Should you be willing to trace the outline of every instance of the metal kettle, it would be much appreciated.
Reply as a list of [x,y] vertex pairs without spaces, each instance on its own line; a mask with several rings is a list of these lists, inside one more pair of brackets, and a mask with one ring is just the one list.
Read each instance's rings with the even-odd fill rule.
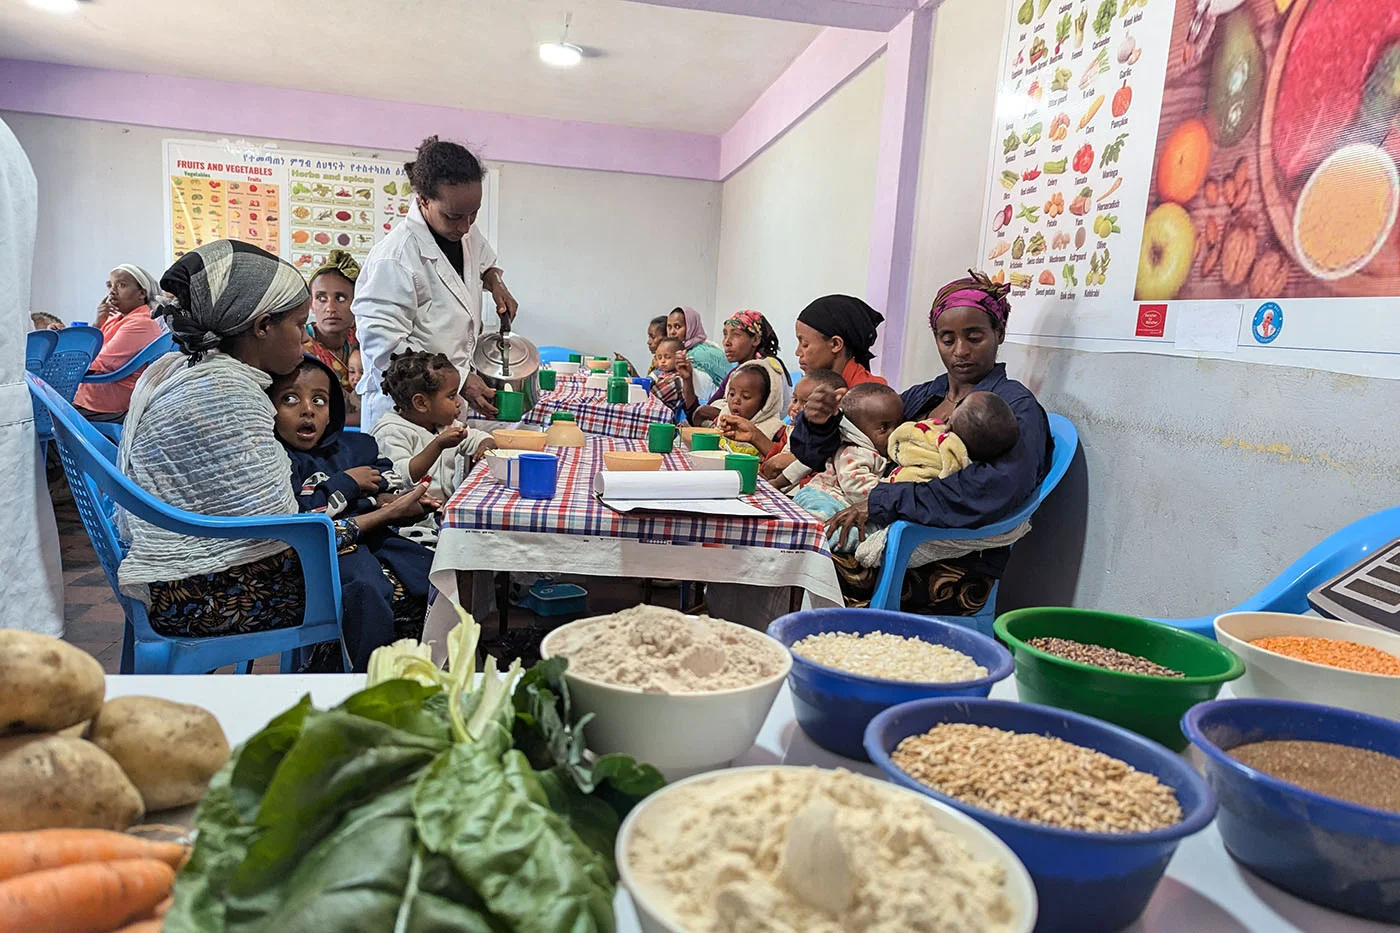
[[499,331],[495,333],[483,333],[473,351],[473,368],[482,378],[487,385],[497,389],[508,389],[521,392],[525,395],[524,408],[530,411],[539,395],[537,372],[540,365],[539,351],[533,343],[520,335],[512,334],[509,320],[502,316]]

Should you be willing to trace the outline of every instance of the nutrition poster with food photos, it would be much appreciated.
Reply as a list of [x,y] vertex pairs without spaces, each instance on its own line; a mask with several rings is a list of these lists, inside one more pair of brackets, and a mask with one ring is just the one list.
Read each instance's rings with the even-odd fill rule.
[[332,248],[344,249],[363,263],[371,247],[408,214],[412,193],[402,162],[219,144],[167,140],[163,149],[167,179],[170,261],[206,242],[222,238],[239,239],[269,250],[307,272],[322,264]]
[[1384,375],[1400,375],[1400,178],[1400,0],[1010,0],[981,257],[984,270],[1013,288],[1012,336],[1087,349],[1175,352]]

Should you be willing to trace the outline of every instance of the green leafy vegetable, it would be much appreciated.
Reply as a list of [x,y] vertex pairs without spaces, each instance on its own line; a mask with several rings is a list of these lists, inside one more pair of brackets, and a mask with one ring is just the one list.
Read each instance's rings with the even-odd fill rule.
[[1148,0],[1123,0],[1121,11],[1122,15],[1126,16],[1135,8],[1146,9]]
[[1076,272],[1076,268],[1074,264],[1066,264],[1063,268],[1062,273],[1062,277],[1068,285],[1078,286],[1079,284]]
[[1057,23],[1056,30],[1056,37],[1057,45],[1063,43],[1070,38],[1072,27],[1072,17],[1067,11]]
[[1101,165],[1113,164],[1118,162],[1121,156],[1123,148],[1128,137],[1129,133],[1122,133],[1111,142],[1105,146],[1100,161]]
[[1017,12],[1017,23],[1020,25],[1028,25],[1034,20],[1034,0],[1024,0]]
[[520,672],[518,661],[501,677],[492,657],[473,687],[478,627],[468,618],[447,637],[452,673],[439,670],[416,643],[392,645],[371,659],[371,685],[332,710],[315,710],[306,697],[239,748],[213,781],[196,814],[197,839],[191,858],[178,877],[174,903],[164,923],[168,933],[297,933],[327,930],[457,930],[473,933],[524,931],[583,933],[613,931],[614,847],[619,821],[635,803],[665,783],[659,771],[619,754],[588,761],[582,735],[588,717],[576,717],[569,700],[562,658],[537,665],[511,694]]
[[1117,5],[1116,0],[1104,0],[1097,11],[1094,21],[1095,36],[1101,37],[1106,34],[1111,27],[1113,20],[1117,13]]
[[1051,0],[1039,0],[1037,7],[1036,14],[1037,18],[1044,15],[1050,4]]
[[1003,142],[1003,152],[1008,155],[1014,152],[1019,148],[1021,143],[1019,135],[1013,130]]

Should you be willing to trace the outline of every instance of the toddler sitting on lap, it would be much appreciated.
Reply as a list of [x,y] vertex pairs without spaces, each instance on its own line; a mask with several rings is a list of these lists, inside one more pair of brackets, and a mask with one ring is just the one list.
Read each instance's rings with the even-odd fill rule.
[[[658,342],[654,358],[656,370],[653,374],[652,395],[679,415],[685,408],[686,403],[684,382],[679,370],[686,357],[683,340],[673,337],[663,337]],[[708,399],[713,392],[713,382],[704,371],[691,367],[691,378],[696,397]]]
[[[420,485],[405,493],[391,463],[382,457],[374,440],[365,434],[343,432],[347,404],[337,376],[324,364],[308,355],[293,373],[276,379],[268,391],[275,408],[274,429],[290,460],[293,485],[301,512],[321,511],[336,521],[343,608],[342,633],[355,670],[364,671],[370,651],[401,637],[420,637],[426,613],[432,552],[396,534],[396,526],[413,524],[442,505]],[[337,670],[341,667],[339,645],[328,651],[317,645],[311,665],[317,671]]]
[[391,460],[396,471],[412,484],[426,480],[428,495],[446,501],[477,459],[496,444],[488,433],[456,423],[462,406],[459,390],[462,378],[445,354],[411,351],[394,356],[382,380],[384,391],[393,399],[395,410],[379,419],[370,432],[383,454]]
[[[838,512],[869,497],[870,491],[885,475],[889,466],[889,442],[892,434],[903,420],[903,401],[896,391],[881,383],[867,382],[851,387],[841,399],[841,445],[829,461],[825,471],[815,475],[791,496],[796,503],[820,518],[829,519]],[[850,553],[857,544],[852,535],[847,535],[846,541],[832,541],[833,550]]]
[[740,364],[729,377],[725,398],[715,404],[717,414],[714,424],[721,430],[720,447],[726,451],[759,456],[765,460],[781,451],[787,441],[787,427],[782,423],[783,397],[781,371],[776,361],[760,358]]

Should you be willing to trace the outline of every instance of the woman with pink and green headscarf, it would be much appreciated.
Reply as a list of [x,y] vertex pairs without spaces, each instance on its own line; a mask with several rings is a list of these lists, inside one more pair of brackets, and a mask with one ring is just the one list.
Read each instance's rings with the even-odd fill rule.
[[[996,362],[998,349],[1004,340],[1010,309],[1007,286],[994,283],[982,273],[973,272],[941,288],[930,309],[929,324],[946,373],[901,393],[906,421],[947,420],[957,405],[974,392],[991,392],[1004,399],[1016,416],[1020,438],[1009,452],[992,460],[973,464],[944,479],[921,483],[879,483],[866,502],[836,513],[828,523],[829,532],[855,528],[863,539],[866,522],[885,527],[900,519],[937,528],[977,528],[1009,516],[1032,496],[1050,468],[1052,443],[1047,416],[1029,388],[1007,376],[1005,364]],[[905,576],[902,609],[932,614],[969,615],[981,609],[1005,568],[1010,548],[997,548],[910,569]],[[791,450],[804,464],[821,471],[840,443],[839,394],[823,385],[815,389],[793,425]],[[874,588],[874,575],[863,568],[844,568],[838,560],[838,573],[849,602],[867,601]]]
[[715,403],[725,398],[729,379],[740,365],[756,359],[774,360],[776,373],[782,377],[782,389],[784,400],[789,397],[792,384],[792,378],[780,356],[779,340],[771,325],[759,311],[747,309],[736,313],[724,321],[722,347],[725,358],[733,367],[718,383],[716,390],[706,399],[699,399],[695,410],[687,413],[693,423],[705,423],[714,420],[718,412]]

